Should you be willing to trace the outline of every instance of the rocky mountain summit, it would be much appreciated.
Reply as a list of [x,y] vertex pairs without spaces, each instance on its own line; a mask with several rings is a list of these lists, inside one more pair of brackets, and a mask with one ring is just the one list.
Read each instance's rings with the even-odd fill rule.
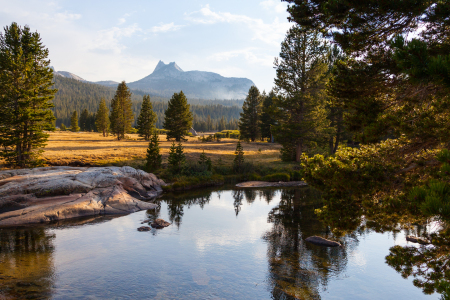
[[153,72],[144,78],[128,84],[131,89],[137,89],[161,96],[166,97],[171,97],[176,92],[183,91],[187,97],[193,98],[212,99],[242,99],[246,97],[249,89],[254,83],[250,80],[246,78],[228,78],[212,72],[198,71],[184,71],[174,62],[166,64],[160,60]]
[[154,209],[158,205],[141,200],[152,200],[160,194],[165,183],[154,175],[131,167],[95,167],[90,168],[80,167],[47,167],[45,168],[10,170],[0,172],[0,226],[6,226],[53,221],[79,217],[112,214],[124,214],[146,209]]

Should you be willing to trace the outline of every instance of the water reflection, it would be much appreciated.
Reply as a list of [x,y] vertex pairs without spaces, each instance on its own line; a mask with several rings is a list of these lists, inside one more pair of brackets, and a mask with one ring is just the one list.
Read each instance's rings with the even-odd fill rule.
[[321,205],[317,193],[310,189],[282,190],[280,204],[269,213],[268,221],[274,224],[272,229],[263,236],[268,245],[267,253],[269,265],[269,281],[274,299],[320,299],[320,286],[325,287],[330,276],[335,276],[346,268],[347,258],[346,250],[339,248],[325,248],[307,244],[304,239],[313,235],[320,235],[329,238],[330,232],[317,219],[313,210]]
[[[332,290],[337,278],[343,279],[355,263],[356,246],[360,252],[364,243],[358,244],[361,238],[380,230],[375,223],[367,222],[339,240],[344,244],[344,248],[325,248],[304,243],[306,237],[317,235],[334,239],[333,233],[317,219],[314,210],[322,205],[318,193],[308,188],[279,190],[273,189],[235,189],[227,190],[207,189],[176,194],[165,194],[157,210],[148,210],[144,216],[151,221],[162,217],[175,225],[160,231],[152,230],[153,236],[135,231],[145,214],[138,213],[91,228],[85,226],[102,222],[109,218],[88,219],[40,227],[19,229],[0,229],[0,299],[49,299],[86,298],[90,293],[99,298],[123,297],[129,299],[173,299],[180,298],[199,299],[210,298],[241,299],[317,299],[326,298],[325,290]],[[441,248],[420,247],[412,249],[402,246],[392,248],[388,263],[404,276],[416,276],[419,287],[442,291],[441,283],[449,278],[448,238]],[[384,286],[384,278],[375,282],[363,272],[356,273],[347,276],[366,276],[360,283],[367,284],[367,290],[348,296],[345,292],[337,293],[341,298],[358,299],[368,290]],[[60,257],[77,256],[77,261],[68,267]],[[386,244],[373,246],[383,257],[388,253]],[[79,229],[61,235],[58,230],[82,224]],[[411,234],[420,235],[428,232],[426,227],[417,226]],[[351,288],[351,281],[341,280],[338,285]],[[100,275],[102,284],[97,287],[92,286],[91,282],[98,282]],[[427,276],[423,277],[426,268],[435,270]],[[72,233],[83,238],[71,239]],[[150,250],[158,255],[148,255]],[[390,238],[383,237],[385,243]]]
[[54,247],[52,242],[56,235],[50,234],[43,228],[24,228],[26,229],[4,230],[0,230],[0,298],[4,297],[7,299],[11,298],[16,299],[47,299],[51,297],[54,280],[54,272],[53,255]]
[[[179,228],[182,223],[182,219],[184,215],[184,210],[188,209],[192,206],[197,205],[203,210],[204,206],[210,202],[213,189],[206,189],[204,190],[194,191],[187,193],[183,193],[169,194],[165,195],[164,200],[167,204],[169,217],[169,222],[174,224]],[[148,210],[147,215],[148,219],[152,221],[160,217],[161,213],[161,206],[154,210]]]

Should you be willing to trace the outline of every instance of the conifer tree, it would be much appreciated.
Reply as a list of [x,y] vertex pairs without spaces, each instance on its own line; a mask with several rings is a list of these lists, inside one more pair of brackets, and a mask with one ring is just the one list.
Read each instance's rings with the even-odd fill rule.
[[89,131],[90,127],[89,121],[90,115],[87,109],[84,109],[80,115],[79,122],[80,130],[83,131]]
[[111,132],[116,135],[118,140],[124,139],[126,133],[130,132],[134,118],[133,112],[132,110],[131,93],[124,80],[118,86],[116,93],[114,97],[111,102],[111,109],[110,120]]
[[262,103],[261,116],[260,129],[261,127],[261,137],[263,138],[267,138],[271,139],[272,138],[271,127],[276,121],[273,116],[272,108],[273,102],[273,98],[277,97],[276,96],[276,95],[272,89],[267,96],[263,93],[262,97],[263,99]]
[[52,86],[53,71],[49,68],[48,51],[42,43],[40,35],[36,32],[32,33],[28,26],[21,28],[16,22],[4,28],[4,34],[0,33],[0,157],[4,158],[7,164],[20,167],[33,166],[39,164],[39,156],[49,136],[45,131],[54,130],[53,123],[55,119],[51,110],[53,106],[51,102],[57,90],[51,88]]
[[168,163],[173,173],[179,172],[182,168],[185,162],[185,155],[183,149],[184,149],[181,143],[179,143],[176,147],[174,141],[170,149],[168,159]]
[[157,132],[154,130],[150,140],[149,145],[147,150],[146,163],[146,169],[149,173],[150,172],[154,171],[160,168],[162,163],[162,156],[160,153],[159,141]]
[[96,128],[98,132],[102,132],[102,133],[105,138],[108,134],[110,129],[110,123],[109,112],[104,98],[102,98],[96,115],[95,124]]
[[150,95],[144,95],[142,105],[139,116],[137,120],[137,128],[139,136],[144,138],[144,140],[149,140],[155,128],[155,124],[157,121],[157,116],[153,109],[152,104],[150,101]]
[[281,96],[274,99],[274,115],[277,122],[272,126],[272,130],[278,142],[283,145],[282,159],[294,159],[298,162],[307,147],[324,139],[324,131],[328,126],[325,107],[325,87],[327,80],[327,70],[326,58],[329,48],[318,31],[308,31],[296,26],[288,30],[286,37],[282,44],[280,58],[275,60],[276,75],[275,82],[275,91]]
[[167,140],[174,138],[178,142],[185,139],[183,138],[187,135],[188,131],[192,126],[193,117],[190,111],[190,106],[187,102],[186,97],[182,91],[179,93],[175,93],[169,101],[168,103],[168,107],[165,113],[165,118],[163,127],[168,130],[167,136]]
[[66,131],[67,129],[64,123],[61,123],[60,128],[61,131]]
[[235,157],[233,163],[233,168],[236,172],[240,173],[242,170],[242,169],[244,162],[244,155],[243,148],[239,139],[237,145],[235,152]]
[[261,103],[261,99],[259,91],[256,86],[252,86],[249,90],[248,94],[242,108],[243,112],[240,114],[239,127],[240,133],[242,138],[246,140],[250,140],[253,142],[260,137],[260,123]]
[[204,153],[204,149],[199,158],[198,164],[202,165],[206,165],[208,169],[208,171],[211,171],[212,169],[212,162],[210,158],[206,156],[205,151]]
[[73,132],[77,132],[81,129],[80,128],[78,125],[78,118],[77,113],[78,112],[74,111],[71,118],[71,131]]

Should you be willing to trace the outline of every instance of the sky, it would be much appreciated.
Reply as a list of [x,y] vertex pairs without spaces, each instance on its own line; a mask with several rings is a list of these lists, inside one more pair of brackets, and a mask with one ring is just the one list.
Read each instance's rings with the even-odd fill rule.
[[172,1],[150,0],[105,1],[101,0],[90,1],[78,0],[0,0],[0,21],[2,28],[15,22],[22,26],[26,25],[40,34],[44,45],[49,49],[51,64],[57,71],[69,71],[89,81],[110,80],[132,82],[140,79],[152,73],[160,59],[166,63],[175,61],[184,71],[197,70],[215,72],[226,77],[242,77],[251,79],[259,89],[268,91],[272,88],[275,75],[273,64],[274,58],[279,55],[280,47],[286,32],[293,24],[288,22],[287,4],[278,0],[232,0],[222,1],[182,0]]

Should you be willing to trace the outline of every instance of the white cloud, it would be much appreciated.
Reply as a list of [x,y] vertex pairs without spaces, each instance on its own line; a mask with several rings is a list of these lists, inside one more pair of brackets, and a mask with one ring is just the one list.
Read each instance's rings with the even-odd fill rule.
[[199,11],[188,14],[186,18],[190,21],[195,23],[204,24],[227,23],[245,24],[253,33],[253,40],[259,40],[278,47],[286,32],[291,26],[288,21],[281,22],[276,17],[272,23],[264,23],[264,21],[260,19],[256,19],[243,15],[238,15],[225,12],[215,12],[210,9],[209,5],[204,6]]
[[88,47],[92,50],[96,50],[111,51],[116,54],[122,53],[120,52],[127,47],[120,43],[120,39],[124,37],[130,37],[137,32],[142,32],[142,30],[136,23],[127,27],[114,27],[109,29],[98,31],[95,39],[93,42],[91,47]]
[[267,10],[276,12],[277,13],[281,13],[286,12],[287,7],[285,4],[278,1],[271,0],[267,0],[259,3],[263,8]]
[[54,20],[57,21],[71,21],[81,19],[81,14],[73,14],[66,12],[62,13],[58,13],[54,15]]
[[150,31],[154,33],[163,32],[175,31],[180,29],[186,25],[176,25],[172,22],[173,23],[164,24],[157,26],[152,27]]
[[255,52],[259,51],[255,48],[246,48],[244,49],[227,51],[216,53],[208,57],[209,60],[219,61],[227,61],[233,58],[242,57],[248,62],[252,64],[256,64],[264,66],[273,67],[273,56],[263,54],[263,55],[255,53]]
[[118,21],[118,25],[121,25],[125,23],[127,19],[127,18],[131,16],[131,14],[127,14],[129,13],[126,14],[122,17],[118,19],[119,23]]

